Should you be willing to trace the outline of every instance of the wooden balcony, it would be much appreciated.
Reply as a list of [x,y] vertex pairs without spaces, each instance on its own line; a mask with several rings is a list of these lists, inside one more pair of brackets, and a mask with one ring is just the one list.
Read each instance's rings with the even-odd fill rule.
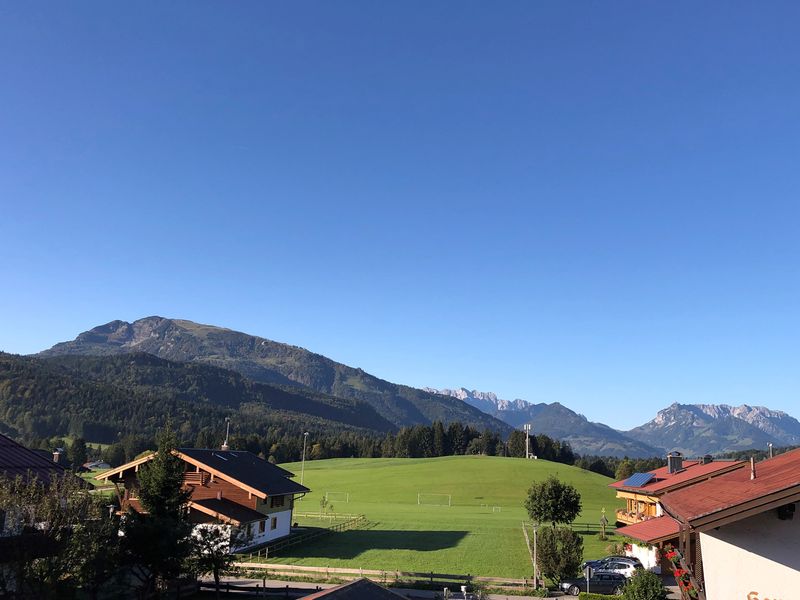
[[616,521],[628,525],[638,523],[653,517],[640,512],[631,512],[624,509],[618,509],[616,512]]
[[209,478],[209,474],[203,471],[199,472],[193,472],[189,471],[184,473],[183,481],[184,485],[200,486],[204,485],[208,482]]

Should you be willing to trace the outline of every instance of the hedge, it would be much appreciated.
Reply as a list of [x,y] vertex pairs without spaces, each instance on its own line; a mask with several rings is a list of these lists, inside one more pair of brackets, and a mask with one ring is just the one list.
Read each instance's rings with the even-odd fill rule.
[[580,592],[579,596],[579,600],[623,600],[624,597],[620,595],[607,595],[594,593]]

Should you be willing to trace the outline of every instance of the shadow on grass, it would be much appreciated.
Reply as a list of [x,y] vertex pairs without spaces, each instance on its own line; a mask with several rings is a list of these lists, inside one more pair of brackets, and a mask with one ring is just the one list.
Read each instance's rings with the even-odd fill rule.
[[282,558],[309,558],[316,557],[323,558],[352,559],[369,550],[408,550],[425,552],[442,550],[456,546],[469,532],[463,531],[419,531],[370,529],[347,531],[328,536],[312,542],[285,549],[276,555]]

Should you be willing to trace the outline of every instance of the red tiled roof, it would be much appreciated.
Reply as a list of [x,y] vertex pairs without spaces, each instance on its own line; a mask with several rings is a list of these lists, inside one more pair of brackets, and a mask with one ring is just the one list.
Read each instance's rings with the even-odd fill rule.
[[624,485],[624,480],[611,483],[610,487],[623,490],[634,490],[641,491],[647,494],[656,494],[677,485],[686,484],[696,479],[711,476],[718,476],[719,472],[739,468],[746,464],[742,461],[715,460],[706,464],[693,460],[684,460],[683,469],[675,473],[669,473],[667,465],[649,472],[655,477],[642,487],[631,488]]
[[616,528],[616,533],[625,536],[649,543],[652,543],[677,537],[680,529],[680,525],[676,520],[666,515],[623,527]]
[[750,468],[739,469],[707,481],[698,483],[687,488],[667,493],[661,499],[663,506],[673,515],[687,522],[783,491],[796,488],[800,495],[800,448],[760,462],[756,463],[756,478],[751,480]]

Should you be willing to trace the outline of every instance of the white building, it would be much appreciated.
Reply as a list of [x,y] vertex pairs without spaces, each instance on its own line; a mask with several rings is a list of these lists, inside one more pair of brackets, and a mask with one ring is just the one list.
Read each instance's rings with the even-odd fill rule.
[[[787,600],[800,598],[800,514],[794,515],[800,496],[800,448],[693,486],[664,495],[661,500],[664,509],[680,523],[680,549],[704,592],[706,600]],[[698,541],[690,545],[689,540],[695,535]]]

